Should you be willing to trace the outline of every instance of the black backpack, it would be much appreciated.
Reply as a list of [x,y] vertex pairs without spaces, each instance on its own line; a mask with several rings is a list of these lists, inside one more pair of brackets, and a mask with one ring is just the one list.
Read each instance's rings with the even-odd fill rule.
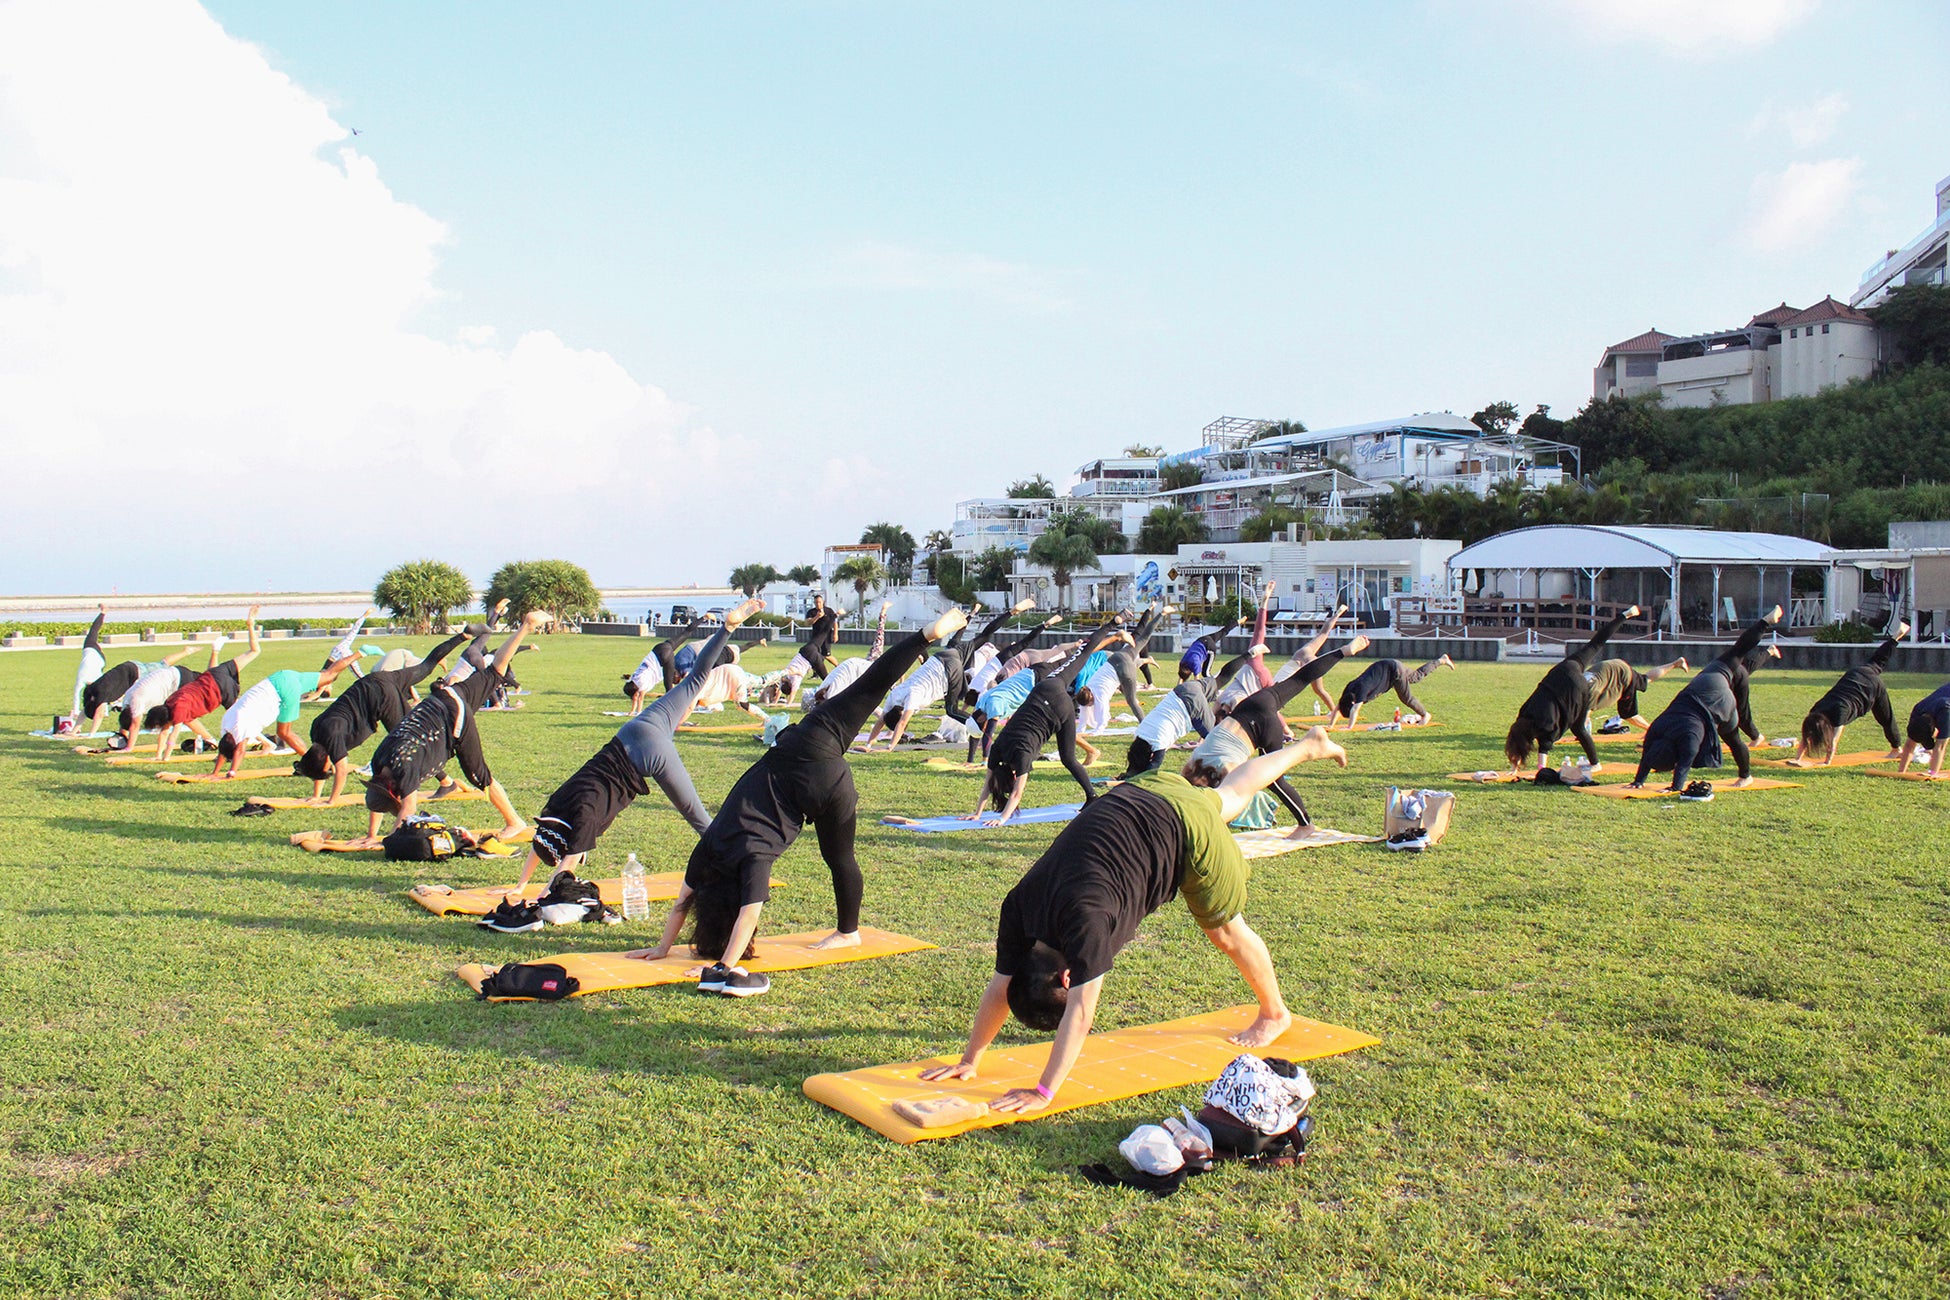
[[438,816],[416,816],[403,822],[383,839],[382,846],[387,860],[410,862],[437,862],[452,858],[464,844],[459,833]]
[[478,996],[484,1000],[490,998],[555,1001],[574,995],[579,989],[579,980],[558,963],[520,963],[504,965],[484,978]]

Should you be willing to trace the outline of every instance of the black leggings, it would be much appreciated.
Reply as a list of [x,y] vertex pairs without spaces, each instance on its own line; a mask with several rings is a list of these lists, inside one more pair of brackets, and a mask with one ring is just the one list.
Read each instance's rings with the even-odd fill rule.
[[395,678],[404,687],[416,686],[430,676],[455,649],[470,638],[463,632],[450,637],[436,646],[416,665],[394,670]]
[[[1324,675],[1340,662],[1346,652],[1344,648],[1321,654],[1289,676],[1250,695],[1235,708],[1230,716],[1246,733],[1261,753],[1275,752],[1285,744],[1286,729],[1279,715],[1284,707],[1304,689]],[[1269,787],[1275,798],[1294,814],[1299,825],[1312,825],[1302,800],[1283,775]]]
[[[970,658],[983,646],[991,643],[1003,623],[1013,616],[1013,611],[1006,608],[981,629],[973,641],[969,643],[963,653],[965,661]],[[961,632],[948,643],[950,647],[955,647],[961,638]]]
[[[925,654],[929,643],[926,632],[917,632],[892,645],[849,686],[818,705],[800,721],[780,732],[777,745],[766,757],[773,770],[775,788],[786,794],[801,816],[813,824],[823,859],[832,877],[839,931],[857,932],[864,884],[855,850],[857,795],[846,756],[849,746],[889,692]],[[721,818],[731,811],[728,806],[720,811]]]
[[1611,637],[1627,620],[1622,614],[1597,630],[1585,644],[1576,650],[1567,653],[1566,658],[1577,663],[1582,670],[1589,671],[1599,660],[1601,650]]
[[97,613],[89,629],[84,642],[84,652],[91,649],[100,654],[100,635],[104,627],[106,614],[105,610]]

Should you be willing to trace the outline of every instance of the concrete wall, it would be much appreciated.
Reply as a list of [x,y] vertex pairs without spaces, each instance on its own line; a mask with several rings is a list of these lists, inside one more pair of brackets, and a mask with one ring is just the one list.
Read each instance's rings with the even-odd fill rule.
[[1658,385],[1667,405],[1675,407],[1707,407],[1718,401],[1728,404],[1748,404],[1767,401],[1770,397],[1768,350],[1730,349],[1698,357],[1661,361],[1658,373]]
[[[1639,666],[1665,663],[1682,656],[1696,668],[1710,662],[1726,649],[1730,642],[1681,641],[1612,643],[1607,653]],[[1781,643],[1781,657],[1776,667],[1841,672],[1865,661],[1874,647],[1870,645],[1830,645]],[[1898,651],[1891,672],[1912,672],[1943,676],[1950,675],[1950,644],[1904,644]]]
[[1870,324],[1839,320],[1795,328],[1795,337],[1782,337],[1778,395],[1784,397],[1811,397],[1827,388],[1870,377],[1874,371],[1877,348],[1876,330]]

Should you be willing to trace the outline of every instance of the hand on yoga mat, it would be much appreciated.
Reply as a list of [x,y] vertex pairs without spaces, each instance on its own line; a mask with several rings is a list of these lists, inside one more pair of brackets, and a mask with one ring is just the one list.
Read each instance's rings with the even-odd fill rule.
[[1042,1110],[1051,1104],[1053,1097],[1046,1097],[1033,1088],[1014,1088],[990,1103],[990,1108],[1001,1113],[1029,1114]]
[[957,1062],[950,1065],[931,1067],[920,1072],[919,1076],[923,1081],[934,1082],[950,1080],[972,1081],[977,1078],[977,1065],[966,1062]]

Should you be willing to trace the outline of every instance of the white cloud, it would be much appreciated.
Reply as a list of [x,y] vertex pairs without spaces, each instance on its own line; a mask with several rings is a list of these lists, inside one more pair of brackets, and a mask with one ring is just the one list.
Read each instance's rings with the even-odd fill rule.
[[1785,130],[1792,144],[1799,148],[1811,148],[1826,142],[1834,136],[1848,107],[1847,98],[1839,92],[1832,92],[1812,101],[1783,105],[1771,105],[1755,117],[1749,133],[1756,136],[1776,127]]
[[1794,163],[1781,172],[1759,175],[1752,186],[1752,211],[1748,232],[1751,243],[1762,252],[1776,253],[1815,243],[1827,234],[1852,207],[1860,184],[1862,161],[1856,158],[1842,158]]
[[[516,554],[560,554],[588,563],[600,578],[641,578],[640,551],[703,520],[678,518],[693,480],[660,472],[679,454],[702,475],[747,456],[689,422],[689,412],[604,353],[573,348],[548,330],[528,330],[503,347],[485,324],[437,338],[415,327],[417,314],[442,296],[434,279],[445,226],[394,195],[324,106],[188,0],[14,0],[0,4],[0,432],[16,487],[9,509],[14,535],[58,538],[76,573],[22,576],[17,587],[168,585],[171,562],[191,581],[367,581],[386,563],[424,553],[446,554],[473,570]],[[147,544],[160,516],[225,517],[249,521],[214,547],[198,547],[191,529],[172,561]],[[93,498],[113,505],[84,529],[76,505]],[[617,554],[617,512],[628,512],[627,554]],[[292,520],[317,522],[309,537]]]
[[1686,57],[1711,57],[1741,47],[1767,44],[1812,14],[1819,0],[1530,0],[1531,6],[1571,19],[1591,40],[1648,43]]
[[960,294],[1044,312],[1064,311],[1074,306],[1074,299],[1061,285],[1075,276],[972,253],[938,252],[895,243],[868,241],[851,246],[828,259],[817,278],[825,285],[879,291]]

